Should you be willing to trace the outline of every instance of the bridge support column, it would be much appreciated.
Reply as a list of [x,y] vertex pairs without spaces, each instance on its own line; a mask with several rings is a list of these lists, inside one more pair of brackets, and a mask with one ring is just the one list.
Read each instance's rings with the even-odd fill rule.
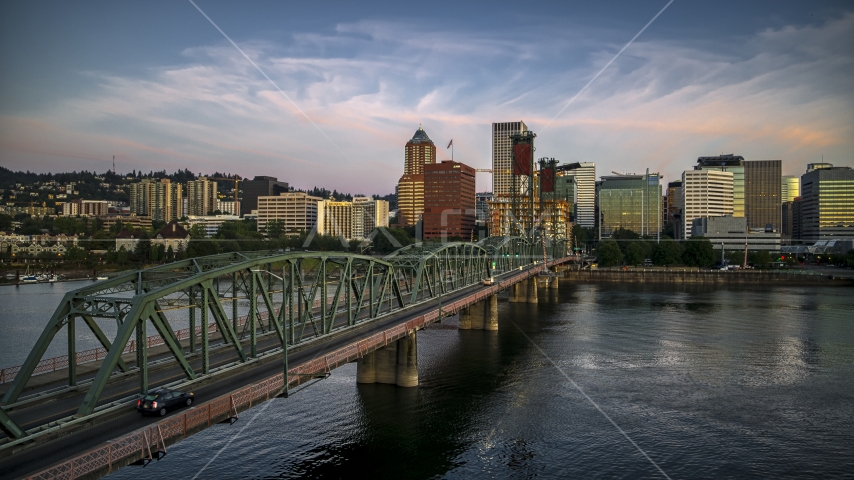
[[418,385],[417,354],[417,344],[416,333],[414,332],[397,341],[398,345],[397,352],[397,377],[396,384],[401,387],[414,387]]
[[472,329],[479,330],[498,330],[497,318],[498,300],[496,295],[493,295],[471,305],[460,313],[460,324],[459,329],[464,330]]
[[415,332],[373,352],[369,353],[357,361],[357,383],[377,383],[390,384],[405,387],[413,387],[418,385],[417,356],[417,338]]
[[459,330],[467,330],[472,329],[472,324],[471,311],[474,305],[461,309],[459,316]]
[[551,289],[555,289],[555,290],[559,289],[559,277],[557,276],[552,276],[554,277],[550,277],[549,288]]
[[493,295],[482,301],[485,303],[484,314],[484,330],[498,330],[498,299],[497,295]]
[[525,281],[522,281],[511,286],[510,293],[509,301],[512,303],[523,303],[527,301],[527,285]]
[[527,303],[538,303],[537,286],[537,277],[531,277],[526,281],[527,285]]
[[358,360],[357,365],[357,383],[364,383],[368,384],[372,383],[376,383],[376,352],[370,352]]

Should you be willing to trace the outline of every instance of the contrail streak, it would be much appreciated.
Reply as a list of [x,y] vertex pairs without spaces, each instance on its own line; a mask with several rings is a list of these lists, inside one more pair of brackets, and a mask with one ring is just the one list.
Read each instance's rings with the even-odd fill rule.
[[541,132],[546,130],[554,121],[558,117],[600,76],[641,34],[672,4],[674,0],[670,0],[633,38],[592,78],[588,81],[586,85],[567,102],[561,109],[541,130]]
[[263,70],[236,44],[210,17],[192,0],[188,0],[209,22],[213,26],[235,47],[246,60],[250,62],[253,67],[265,78],[269,81],[272,86],[298,110],[300,114],[304,117],[346,158],[349,158],[342,150],[316,123],[289,97]]

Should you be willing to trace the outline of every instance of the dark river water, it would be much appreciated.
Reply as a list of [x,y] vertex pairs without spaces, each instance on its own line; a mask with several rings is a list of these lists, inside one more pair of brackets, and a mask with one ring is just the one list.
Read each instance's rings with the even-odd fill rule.
[[235,425],[218,425],[168,448],[167,457],[144,468],[127,467],[110,478],[586,478],[854,478],[854,289],[818,287],[683,288],[666,286],[574,285],[562,282],[558,298],[536,305],[499,303],[499,332],[455,330],[456,318],[418,333],[419,387],[407,389],[386,385],[356,385],[354,363],[286,399],[275,399],[243,413]]

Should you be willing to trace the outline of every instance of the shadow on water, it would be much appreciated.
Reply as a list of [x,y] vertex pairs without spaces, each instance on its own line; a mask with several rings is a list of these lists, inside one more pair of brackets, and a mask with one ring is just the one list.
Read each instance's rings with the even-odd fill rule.
[[[512,388],[514,365],[529,352],[530,346],[514,327],[502,319],[510,315],[535,321],[537,305],[520,304],[507,306],[502,303],[499,312],[499,331],[437,329],[419,332],[419,387],[405,388],[381,384],[357,384],[357,405],[353,414],[360,417],[356,422],[364,435],[336,445],[319,444],[287,468],[290,473],[297,472],[310,478],[346,478],[356,473],[373,478],[429,478],[443,475],[461,465],[458,456],[471,448],[473,424],[482,422],[490,407],[491,398],[498,390]],[[519,468],[533,453],[525,451],[523,441],[506,458],[508,467]],[[457,325],[456,316],[445,320],[443,325]],[[523,328],[537,329],[535,325],[526,324]],[[450,337],[437,342],[435,337]]]

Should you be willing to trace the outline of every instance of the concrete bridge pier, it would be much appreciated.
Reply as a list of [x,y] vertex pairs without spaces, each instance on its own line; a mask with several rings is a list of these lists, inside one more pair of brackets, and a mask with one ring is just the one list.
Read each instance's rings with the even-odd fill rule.
[[549,286],[549,288],[555,290],[559,289],[559,277],[557,276],[552,276],[554,277],[550,277]]
[[525,303],[527,300],[527,285],[524,281],[514,284],[510,288],[509,302],[514,303]]
[[418,385],[417,356],[417,340],[416,333],[414,332],[386,346],[367,354],[357,361],[357,383],[377,383],[390,384],[405,387],[413,387]]
[[460,320],[459,329],[464,330],[474,329],[477,330],[498,330],[498,299],[496,295],[493,295],[471,305],[460,312]]
[[526,299],[527,303],[538,303],[537,286],[537,277],[531,277],[524,283],[527,283],[527,295]]

